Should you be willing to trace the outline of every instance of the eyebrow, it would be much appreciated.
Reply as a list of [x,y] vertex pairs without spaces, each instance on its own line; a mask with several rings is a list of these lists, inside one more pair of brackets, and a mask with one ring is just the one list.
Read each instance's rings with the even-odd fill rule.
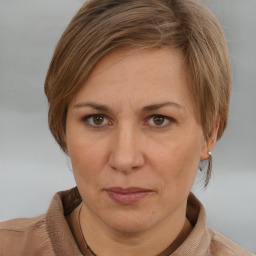
[[93,108],[94,109],[105,112],[113,112],[113,110],[107,106],[102,104],[93,103],[89,102],[85,102],[83,103],[79,103],[75,105],[74,104],[74,108],[87,107]]
[[[153,104],[146,106],[145,105],[142,109],[142,112],[148,112],[160,109],[161,108],[168,106],[175,107],[175,108],[183,110],[184,108],[184,107],[177,103],[173,102],[162,102],[164,103]],[[105,105],[91,102],[81,102],[83,103],[78,103],[74,105],[74,108],[87,107],[89,107],[99,111],[112,113],[114,112],[112,109]]]
[[177,103],[173,102],[163,102],[165,103],[154,104],[147,106],[143,107],[142,110],[143,112],[147,112],[160,109],[161,108],[168,106],[174,107],[180,109],[184,109],[184,107]]

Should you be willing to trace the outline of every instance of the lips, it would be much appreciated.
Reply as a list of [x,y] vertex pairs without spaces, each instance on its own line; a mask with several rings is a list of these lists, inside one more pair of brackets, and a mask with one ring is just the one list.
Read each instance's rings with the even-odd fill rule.
[[152,194],[153,191],[152,190],[136,187],[123,188],[119,187],[110,187],[112,188],[105,189],[105,190],[110,198],[117,203],[123,205],[131,205],[136,203],[147,196],[151,194]]

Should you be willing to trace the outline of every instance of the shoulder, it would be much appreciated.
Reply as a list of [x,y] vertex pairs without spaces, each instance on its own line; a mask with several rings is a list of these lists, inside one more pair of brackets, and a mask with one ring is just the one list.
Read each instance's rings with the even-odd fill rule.
[[236,243],[232,241],[223,235],[216,231],[209,228],[209,230],[212,235],[212,237],[209,250],[210,250],[210,255],[217,256],[242,256],[253,256],[253,254],[252,254],[246,250]]
[[4,255],[6,256],[13,255],[11,256],[20,255],[55,255],[51,253],[52,249],[51,242],[48,236],[45,219],[45,214],[37,217],[31,218],[22,218],[5,221],[0,223],[0,255]]
[[9,231],[10,232],[28,232],[34,230],[35,227],[43,227],[45,222],[45,215],[39,215],[41,216],[30,218],[19,218],[0,222],[0,233]]

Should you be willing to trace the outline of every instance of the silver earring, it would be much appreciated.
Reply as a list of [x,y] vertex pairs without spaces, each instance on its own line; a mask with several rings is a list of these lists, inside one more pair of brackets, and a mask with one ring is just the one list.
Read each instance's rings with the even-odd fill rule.
[[[206,168],[206,172],[205,183],[204,188],[205,186],[205,189],[208,184],[211,176],[212,166],[212,152],[210,151],[208,151],[208,158],[204,160],[201,161],[199,165],[199,170],[202,171]],[[207,169],[206,167],[207,165]]]

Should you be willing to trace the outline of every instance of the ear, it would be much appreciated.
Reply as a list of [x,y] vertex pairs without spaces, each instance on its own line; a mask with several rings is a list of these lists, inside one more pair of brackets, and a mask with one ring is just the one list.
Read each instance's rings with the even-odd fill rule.
[[214,148],[215,144],[217,140],[218,130],[219,130],[220,118],[218,117],[215,122],[212,130],[209,136],[206,138],[204,140],[200,157],[200,160],[204,160],[209,158],[209,152],[212,152]]

